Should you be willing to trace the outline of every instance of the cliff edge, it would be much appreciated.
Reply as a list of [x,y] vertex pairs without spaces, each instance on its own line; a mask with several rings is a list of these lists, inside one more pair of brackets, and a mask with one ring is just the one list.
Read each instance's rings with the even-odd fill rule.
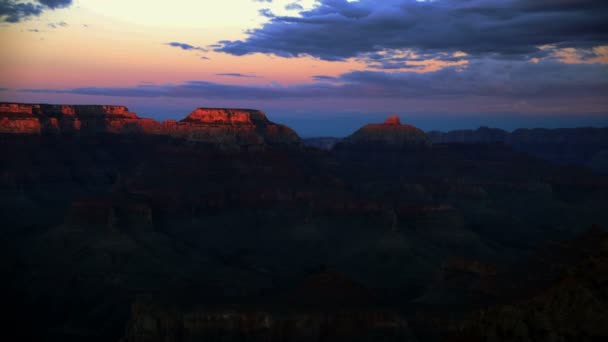
[[0,133],[9,134],[32,134],[36,135],[61,134],[101,134],[99,133],[163,135],[194,141],[221,145],[225,147],[236,147],[274,145],[300,145],[300,137],[289,127],[271,122],[262,111],[245,109],[198,108],[180,121],[168,120],[161,123],[152,119],[141,118],[124,106],[104,105],[65,105],[0,103]]

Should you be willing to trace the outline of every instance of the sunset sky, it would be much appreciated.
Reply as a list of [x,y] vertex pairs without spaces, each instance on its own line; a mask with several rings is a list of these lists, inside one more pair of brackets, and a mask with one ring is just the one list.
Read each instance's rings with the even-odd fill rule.
[[396,112],[404,121],[428,129],[474,128],[483,124],[510,129],[518,127],[608,126],[608,0],[363,0],[357,1],[335,0],[175,0],[169,1],[121,0],[0,0],[0,101],[84,104],[123,104],[143,117],[181,119],[196,107],[245,107],[266,110],[271,120],[291,125],[303,136],[347,134],[360,125]]

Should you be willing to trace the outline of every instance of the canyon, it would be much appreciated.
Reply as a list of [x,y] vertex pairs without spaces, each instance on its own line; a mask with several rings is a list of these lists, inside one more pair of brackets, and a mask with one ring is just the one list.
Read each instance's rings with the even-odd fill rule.
[[[517,317],[530,317],[542,304],[580,287],[592,296],[605,297],[588,275],[574,278],[572,274],[603,270],[608,199],[608,177],[585,166],[555,164],[500,143],[433,142],[433,135],[391,118],[384,123],[366,126],[331,151],[305,146],[290,128],[270,122],[260,110],[197,109],[181,121],[160,123],[140,118],[123,106],[73,106],[2,104],[0,143],[0,267],[7,280],[0,283],[9,308],[8,333],[27,339],[77,341],[183,341],[201,339],[215,341],[304,340],[308,341],[363,340],[437,341],[446,338],[476,340],[501,333],[500,324],[520,329]],[[560,316],[544,312],[550,332],[565,338],[579,331],[560,326]],[[605,332],[594,325],[582,332],[599,338]],[[573,304],[582,309],[586,297],[573,297]],[[475,323],[482,314],[489,323],[485,329]],[[601,313],[602,308],[590,307],[580,315]],[[568,311],[564,302],[557,301],[555,310]]]

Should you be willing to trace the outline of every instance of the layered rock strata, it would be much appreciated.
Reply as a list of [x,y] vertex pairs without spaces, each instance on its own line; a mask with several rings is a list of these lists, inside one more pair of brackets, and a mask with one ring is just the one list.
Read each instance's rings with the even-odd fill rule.
[[0,103],[0,133],[11,134],[100,134],[98,133],[164,135],[193,141],[230,146],[295,145],[301,143],[298,135],[289,127],[271,122],[262,111],[245,109],[198,108],[181,121],[168,120],[161,123],[152,119],[141,118],[124,106],[94,105],[63,105]]
[[348,147],[365,146],[366,148],[373,147],[379,147],[396,149],[428,147],[431,144],[429,139],[423,131],[412,125],[402,124],[397,116],[391,116],[382,124],[369,124],[364,126],[338,144],[339,147]]

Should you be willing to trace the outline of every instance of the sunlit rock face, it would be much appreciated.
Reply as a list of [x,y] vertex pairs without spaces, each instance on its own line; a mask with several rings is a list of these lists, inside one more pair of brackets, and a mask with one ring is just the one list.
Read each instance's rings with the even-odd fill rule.
[[429,139],[425,133],[416,127],[401,123],[398,117],[394,115],[390,117],[382,124],[369,124],[364,126],[338,144],[337,148],[352,147],[403,149],[427,147],[431,144]]
[[89,105],[64,105],[30,104],[0,103],[0,133],[27,134],[58,134],[81,133],[85,134],[98,133],[131,133],[136,132],[161,134],[161,125],[154,120],[140,118],[134,113],[129,111],[127,107],[123,106]]
[[264,113],[258,110],[240,109],[198,108],[181,121],[167,121],[163,123],[163,129],[166,134],[175,137],[184,138],[188,140],[210,143],[226,147],[235,146],[262,146],[267,144],[272,145],[298,145],[300,140],[296,133],[286,126],[276,124],[269,121]]
[[300,145],[300,137],[289,127],[272,123],[263,112],[257,110],[243,109],[198,108],[181,121],[170,120],[160,123],[151,119],[141,118],[124,106],[94,105],[61,105],[0,103],[0,133],[21,134],[95,134],[99,133],[164,135],[193,141],[213,144],[226,149],[246,147],[251,148],[262,148],[267,145]]
[[33,109],[31,105],[0,103],[0,133],[37,134],[41,132],[41,127],[40,122],[37,117],[33,115]]

